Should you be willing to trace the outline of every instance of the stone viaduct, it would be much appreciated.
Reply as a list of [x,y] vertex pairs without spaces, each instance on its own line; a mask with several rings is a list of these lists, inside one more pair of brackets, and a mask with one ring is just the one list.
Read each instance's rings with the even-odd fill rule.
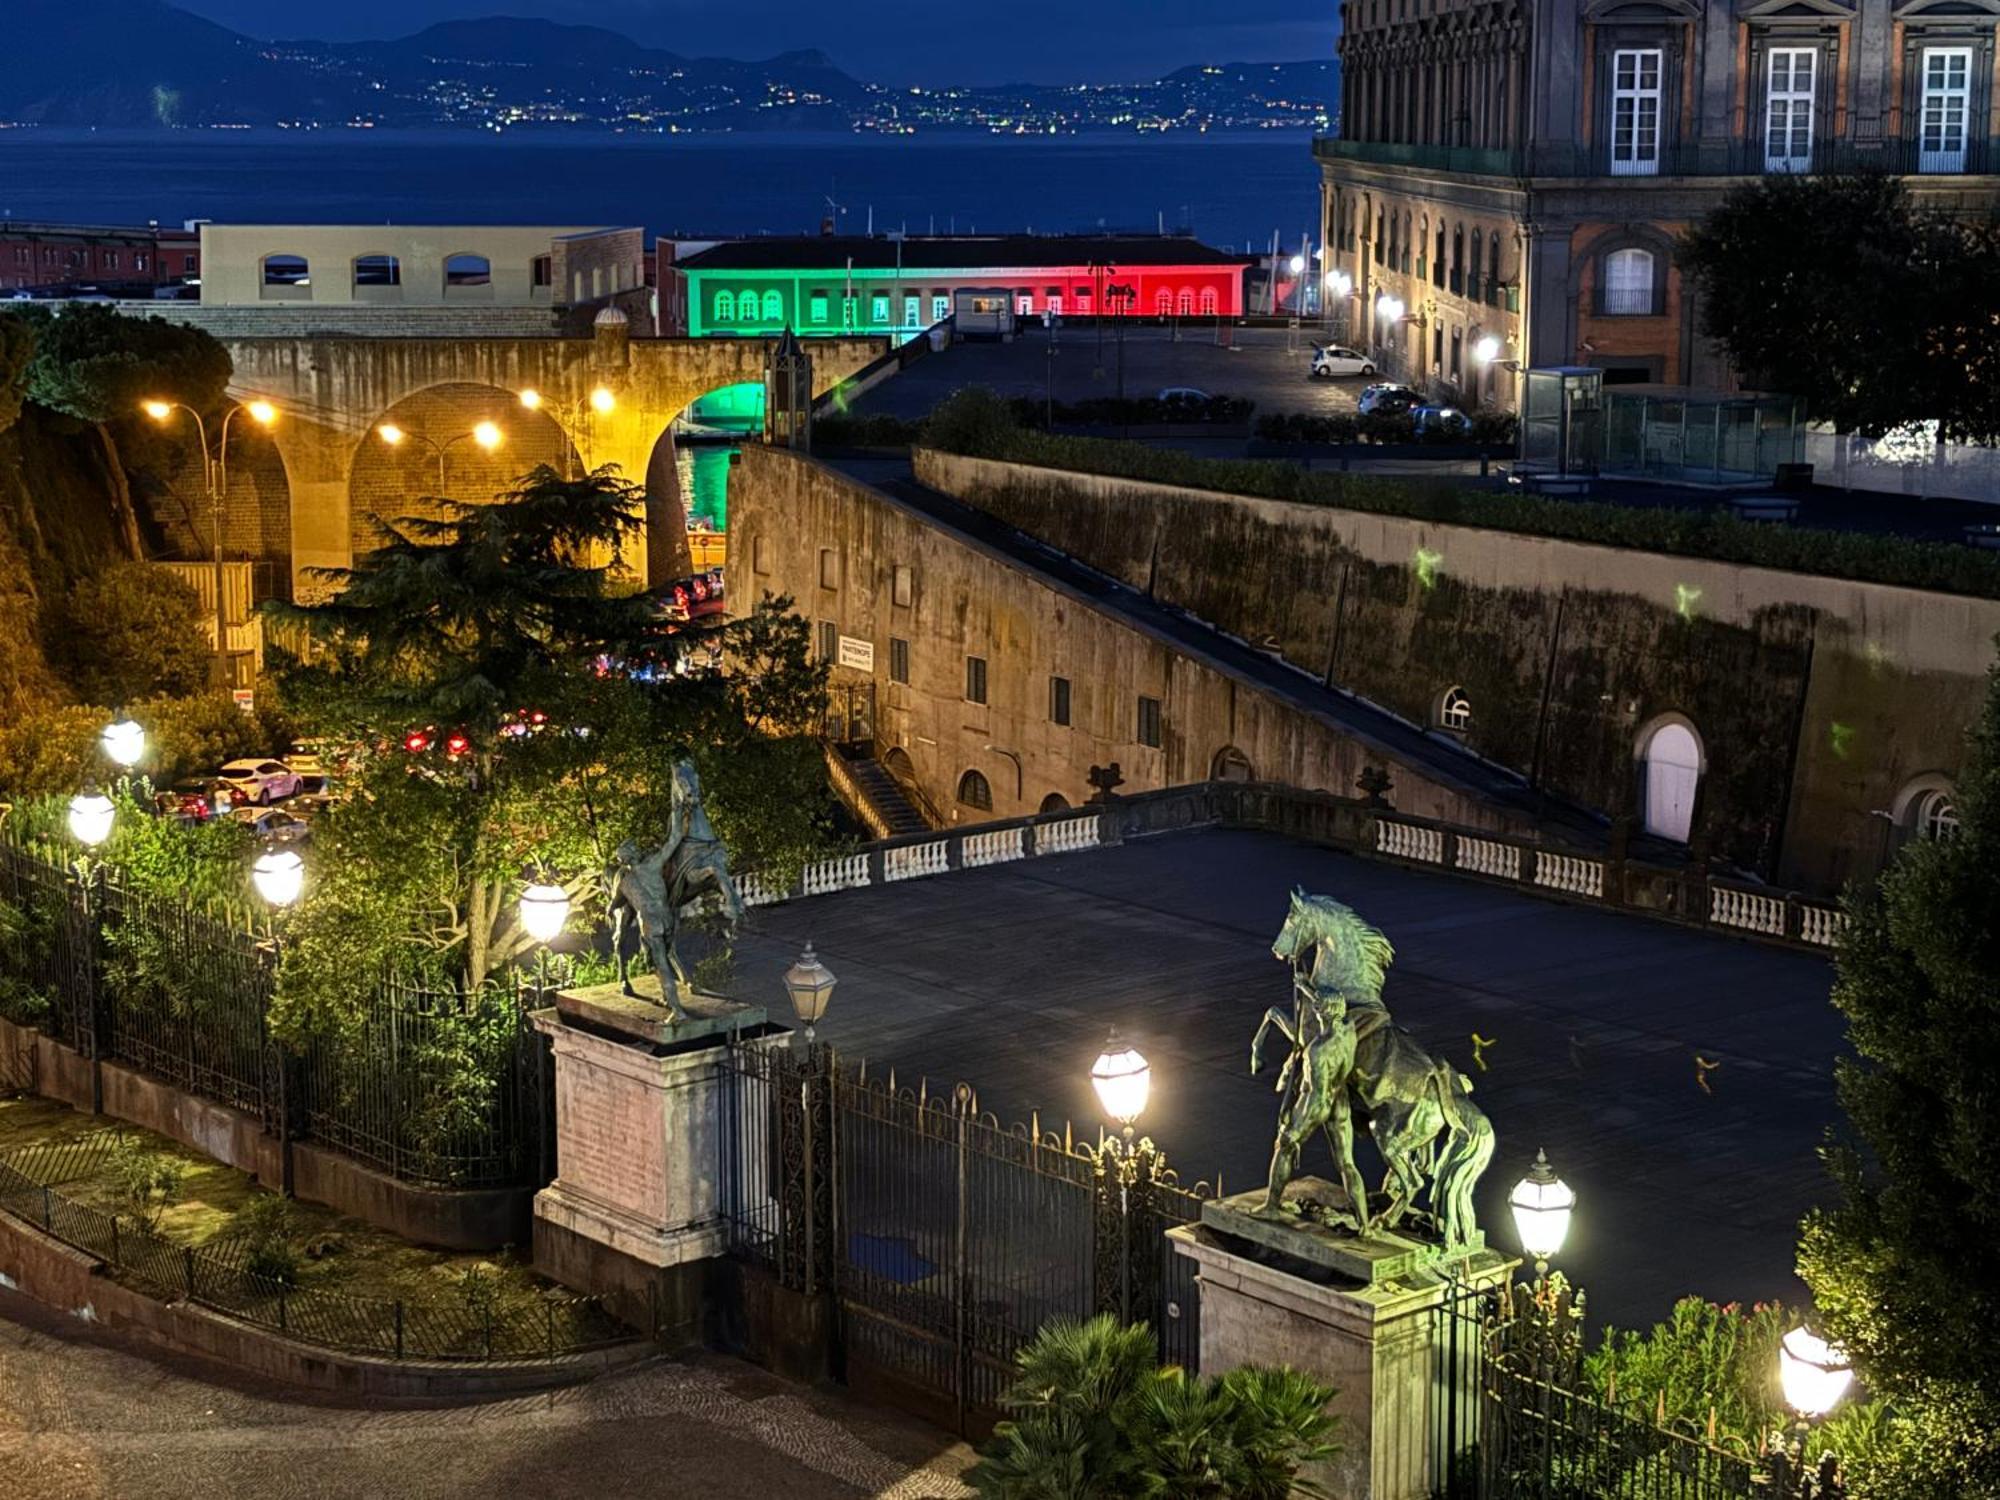
[[[313,569],[344,568],[380,534],[377,518],[408,514],[440,490],[458,499],[490,497],[536,463],[612,465],[646,489],[645,578],[654,585],[688,572],[684,511],[673,458],[672,422],[698,398],[728,386],[762,381],[772,341],[759,339],[630,339],[623,325],[601,325],[592,338],[309,337],[224,339],[233,363],[232,398],[271,400],[283,414],[268,437],[239,423],[231,438],[227,551],[288,565],[295,598],[314,593]],[[811,341],[815,395],[823,394],[890,350],[884,338],[825,338]],[[478,420],[493,420],[507,436],[500,450],[489,454],[463,439]],[[384,421],[422,437],[391,448],[377,434]],[[613,393],[611,411],[594,411],[590,397],[600,387]],[[528,389],[541,397],[532,411],[518,397]],[[451,442],[442,466],[430,444]]]

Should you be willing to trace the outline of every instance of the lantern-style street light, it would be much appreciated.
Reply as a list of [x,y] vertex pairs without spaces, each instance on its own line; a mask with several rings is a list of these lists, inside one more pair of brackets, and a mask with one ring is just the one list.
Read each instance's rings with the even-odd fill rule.
[[545,871],[524,888],[518,902],[518,913],[521,926],[537,944],[537,989],[545,994],[547,989],[546,969],[549,946],[566,928],[572,904],[568,891],[549,880]]
[[812,945],[808,941],[801,956],[784,974],[783,982],[795,1015],[804,1028],[808,1050],[814,1045],[816,1026],[827,1010],[837,978],[817,957]]
[[1508,1200],[1523,1249],[1535,1259],[1538,1278],[1546,1274],[1549,1259],[1559,1253],[1566,1239],[1576,1201],[1576,1193],[1555,1174],[1543,1150],[1538,1148],[1536,1159],[1528,1173],[1513,1189]]
[[1131,1263],[1134,1255],[1131,1234],[1133,1188],[1143,1185],[1148,1193],[1164,1172],[1164,1157],[1149,1139],[1134,1139],[1134,1125],[1148,1103],[1150,1092],[1150,1065],[1142,1053],[1121,1038],[1113,1026],[1089,1074],[1092,1087],[1105,1114],[1121,1126],[1121,1137],[1103,1140],[1096,1154],[1100,1193],[1117,1184],[1120,1233],[1119,1261],[1120,1319],[1132,1321]]
[[1133,1137],[1135,1122],[1145,1109],[1150,1093],[1150,1066],[1143,1054],[1122,1040],[1113,1026],[1108,1035],[1104,1048],[1093,1065],[1090,1078],[1104,1113],[1121,1126],[1124,1139],[1129,1144]]
[[1780,1385],[1786,1402],[1798,1418],[1791,1433],[1773,1433],[1767,1456],[1770,1490],[1775,1500],[1837,1500],[1846,1493],[1840,1475],[1838,1454],[1830,1450],[1822,1454],[1817,1466],[1808,1462],[1807,1453],[1813,1423],[1833,1411],[1847,1392],[1853,1373],[1845,1353],[1802,1325],[1785,1334],[1778,1351]]
[[122,715],[104,728],[99,736],[100,746],[113,762],[128,771],[137,764],[145,750],[145,733],[142,727],[127,716]]
[[304,861],[295,848],[274,845],[266,848],[253,863],[251,873],[252,882],[260,897],[275,911],[282,911],[294,905],[303,893]]
[[210,455],[202,413],[186,403],[157,399],[142,401],[141,408],[151,419],[164,424],[180,411],[193,419],[202,453],[204,481],[210,503],[213,540],[216,639],[212,670],[216,686],[229,686],[223,543],[226,512],[227,462],[231,425],[240,412],[257,425],[269,429],[276,424],[280,411],[269,401],[258,399],[231,404],[221,422],[217,454]]
[[115,819],[115,805],[93,786],[87,784],[84,790],[70,799],[67,808],[67,825],[72,836],[87,851],[92,851],[104,843],[111,833]]

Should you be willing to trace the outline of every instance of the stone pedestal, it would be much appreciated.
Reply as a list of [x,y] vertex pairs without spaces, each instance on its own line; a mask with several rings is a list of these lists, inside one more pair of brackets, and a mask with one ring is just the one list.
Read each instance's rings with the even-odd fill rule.
[[787,1035],[769,1028],[764,1009],[698,993],[686,998],[687,1019],[676,1024],[662,1006],[643,997],[649,979],[634,980],[642,998],[623,996],[615,984],[558,993],[556,1007],[536,1013],[532,1023],[551,1038],[555,1071],[557,1176],[534,1200],[534,1252],[537,1269],[575,1288],[610,1296],[621,1315],[640,1324],[685,1325],[697,1319],[702,1280],[691,1268],[725,1250],[726,1236],[722,1199],[725,1092],[724,1062],[731,1039],[782,1045]]
[[[1443,1310],[1451,1299],[1504,1282],[1517,1262],[1483,1248],[1446,1259],[1435,1247],[1391,1233],[1358,1240],[1305,1226],[1263,1223],[1254,1238],[1230,1231],[1264,1195],[1260,1192],[1205,1205],[1203,1224],[1168,1231],[1176,1251],[1196,1262],[1200,1287],[1200,1369],[1209,1376],[1243,1365],[1290,1365],[1337,1388],[1328,1410],[1338,1417],[1339,1456],[1307,1473],[1335,1500],[1424,1500],[1440,1488],[1444,1406],[1455,1398],[1468,1413],[1478,1396],[1469,1359],[1454,1372],[1441,1346],[1452,1335]],[[1474,1425],[1462,1418],[1460,1429],[1469,1441]]]

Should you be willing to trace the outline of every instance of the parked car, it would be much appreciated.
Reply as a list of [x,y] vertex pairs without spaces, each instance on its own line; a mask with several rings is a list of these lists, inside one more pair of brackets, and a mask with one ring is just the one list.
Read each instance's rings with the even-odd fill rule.
[[201,779],[185,779],[155,793],[155,809],[162,816],[171,816],[190,823],[205,823],[216,815],[215,802],[216,783]]
[[1377,372],[1374,362],[1359,351],[1339,346],[1315,347],[1309,373],[1309,378],[1328,378],[1353,375],[1370,376]]
[[1421,403],[1421,394],[1411,387],[1395,383],[1380,383],[1366,387],[1357,400],[1357,410],[1360,415],[1380,414],[1403,414],[1411,411]]
[[1447,433],[1462,435],[1469,431],[1470,420],[1460,409],[1447,405],[1419,405],[1412,410],[1413,425],[1417,434],[1422,435],[1430,432]]
[[1209,393],[1199,388],[1183,386],[1161,388],[1157,393],[1157,399],[1163,402],[1174,402],[1192,405],[1204,405],[1212,399]]
[[265,807],[240,807],[231,812],[230,818],[250,830],[256,838],[279,843],[296,842],[310,838],[311,826],[307,821],[279,808]]
[[303,789],[304,777],[278,760],[246,758],[231,761],[220,768],[218,777],[230,790],[237,805],[274,803],[296,795]]

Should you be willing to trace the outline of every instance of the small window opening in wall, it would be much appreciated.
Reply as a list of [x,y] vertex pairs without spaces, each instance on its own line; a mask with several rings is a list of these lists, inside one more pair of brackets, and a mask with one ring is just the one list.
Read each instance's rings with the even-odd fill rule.
[[1456,734],[1464,734],[1469,730],[1472,720],[1472,707],[1471,700],[1460,687],[1454,686],[1449,688],[1441,695],[1436,714],[1436,726]]
[[984,705],[987,701],[987,661],[983,657],[968,655],[966,659],[966,680],[965,697],[967,701]]
[[890,679],[893,683],[906,684],[910,683],[909,650],[909,643],[906,639],[891,637],[890,642],[889,663]]
[[1066,811],[1071,805],[1067,798],[1056,792],[1052,792],[1043,798],[1038,811],[1044,815]]
[[1162,702],[1155,698],[1139,696],[1137,706],[1137,742],[1145,747],[1159,748],[1162,743]]
[[263,282],[266,286],[289,287],[302,287],[310,285],[309,265],[306,259],[297,255],[275,254],[266,257],[263,264]]
[[823,620],[818,624],[818,654],[821,660],[831,662],[836,659],[838,647],[838,628],[836,622]]
[[552,257],[547,255],[533,257],[531,264],[531,285],[538,288],[545,288],[553,285]]
[[447,287],[468,287],[489,285],[491,281],[491,267],[489,258],[475,254],[464,253],[449,256],[445,263],[445,282]]
[[956,799],[961,805],[981,811],[991,811],[993,806],[990,785],[986,778],[976,770],[968,770],[961,777],[957,787]]
[[838,588],[839,574],[839,563],[837,550],[823,547],[819,552],[819,584],[822,589],[832,590]]
[[913,602],[913,569],[907,565],[895,565],[892,574],[892,604],[897,607],[910,607]]
[[1051,676],[1050,681],[1050,705],[1049,714],[1051,722],[1060,726],[1071,725],[1071,682],[1067,677]]
[[1939,789],[1925,793],[1919,802],[1914,826],[1922,837],[1935,840],[1951,838],[1959,832],[1960,822],[1951,793]]
[[359,287],[383,287],[400,285],[400,269],[397,257],[387,254],[370,254],[357,257],[354,263],[354,286]]

